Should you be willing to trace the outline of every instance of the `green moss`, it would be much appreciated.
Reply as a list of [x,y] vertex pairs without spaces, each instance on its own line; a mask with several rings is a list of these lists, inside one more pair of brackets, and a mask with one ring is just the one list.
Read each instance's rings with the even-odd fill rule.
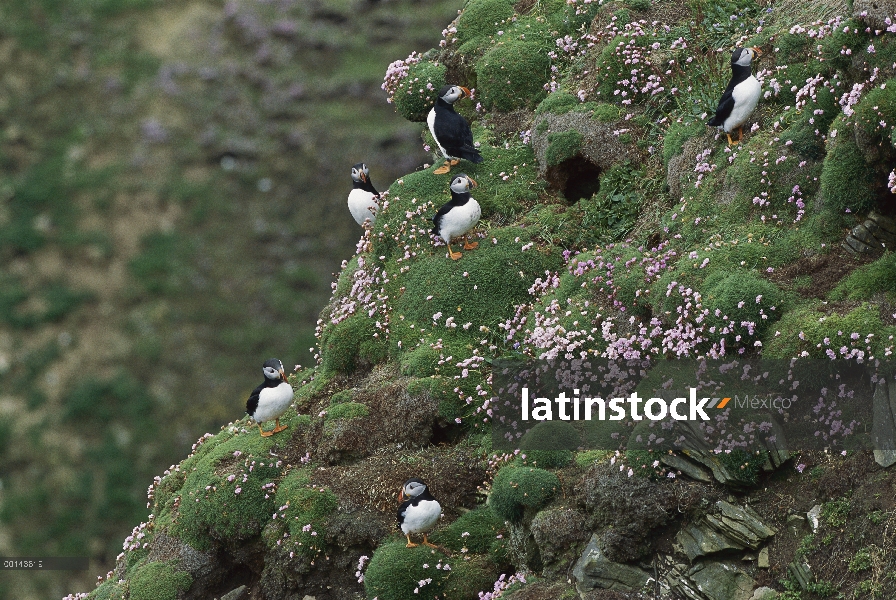
[[329,324],[324,327],[321,337],[321,351],[322,355],[321,370],[325,373],[349,373],[359,366],[375,364],[385,359],[387,352],[385,342],[373,334],[379,334],[374,321],[365,314],[354,314],[335,325]]
[[578,99],[573,95],[563,90],[560,90],[548,95],[537,107],[534,114],[539,115],[547,113],[558,114],[564,114],[573,110],[579,103]]
[[363,404],[352,402],[344,402],[344,403],[333,405],[327,410],[326,420],[351,419],[369,416],[369,410],[367,406]]
[[870,300],[877,293],[896,293],[896,252],[889,251],[870,264],[858,268],[840,282],[830,295],[832,299]]
[[498,535],[502,534],[504,527],[503,523],[488,506],[481,506],[473,510],[465,513],[448,526],[435,532],[431,538],[433,542],[458,552],[465,548],[471,554],[485,554],[490,552],[493,544]]
[[258,535],[276,508],[271,484],[279,478],[281,470],[269,453],[273,445],[287,442],[286,433],[263,438],[252,425],[247,431],[236,433],[226,431],[203,443],[194,454],[181,464],[181,473],[171,473],[175,487],[179,478],[186,474],[183,484],[176,494],[166,494],[156,499],[159,505],[154,512],[159,515],[159,526],[171,521],[171,533],[199,550],[210,550],[214,541],[235,544]]
[[674,157],[681,153],[684,145],[688,140],[706,131],[706,126],[704,122],[697,120],[686,122],[673,122],[666,131],[663,138],[663,158],[666,165]]
[[526,107],[533,108],[545,97],[543,86],[550,78],[550,60],[546,53],[551,49],[546,43],[515,38],[499,42],[484,54],[476,65],[478,88],[482,95],[482,104],[486,109],[504,112]]
[[546,161],[549,166],[555,166],[577,155],[581,150],[583,144],[584,138],[582,134],[574,129],[569,131],[549,133],[548,138],[548,145],[545,152],[545,157]]
[[495,34],[498,30],[509,28],[504,25],[504,21],[514,16],[513,0],[471,0],[465,7],[457,22],[457,39],[459,44],[464,44],[480,36],[487,36]]
[[283,553],[293,552],[300,555],[314,557],[326,549],[326,528],[330,518],[335,512],[338,505],[338,498],[334,493],[323,488],[313,486],[310,481],[311,467],[291,470],[279,483],[275,497],[276,515],[265,528],[263,538],[270,549],[278,549]]
[[[388,542],[378,547],[374,552],[365,574],[364,585],[368,599],[391,600],[407,600],[411,598],[425,600],[434,600],[441,595],[452,572],[434,567],[447,561],[447,557],[427,547],[406,548],[406,540]],[[432,578],[431,582],[421,588],[419,581]]]
[[867,163],[855,140],[850,122],[840,115],[831,126],[832,134],[835,129],[839,133],[829,144],[828,152],[824,159],[823,168],[820,179],[821,192],[827,209],[840,213],[848,209],[855,213],[863,213],[874,206],[875,196],[874,192],[877,176],[872,166]]
[[604,450],[586,450],[588,451],[577,452],[575,456],[575,463],[579,468],[586,469],[596,463],[603,462],[613,454],[612,452]]
[[819,87],[791,125],[782,133],[781,138],[785,143],[790,142],[794,150],[806,158],[821,159],[825,152],[823,137],[828,131],[839,111],[837,99],[827,87]]
[[[764,344],[764,355],[769,358],[790,358],[800,356],[803,351],[811,358],[828,358],[832,352],[841,357],[840,348],[866,350],[866,346],[870,345],[872,354],[882,356],[886,347],[893,347],[894,343],[890,336],[896,336],[896,326],[885,327],[881,321],[879,307],[875,304],[865,303],[843,314],[826,310],[825,304],[819,304],[797,308],[785,314],[778,323],[767,332]],[[853,332],[859,335],[856,339],[852,339]]]
[[619,120],[622,116],[623,112],[621,108],[611,104],[603,103],[599,103],[595,106],[592,118],[601,122],[611,122]]
[[495,477],[489,497],[488,504],[498,517],[506,521],[519,522],[522,518],[526,508],[537,510],[546,505],[560,488],[559,479],[552,473],[542,469],[527,467],[518,467],[508,466],[501,469]]
[[345,389],[335,393],[331,396],[330,401],[331,406],[334,405],[349,402],[351,402],[353,395],[353,390],[349,389]]
[[[703,305],[709,309],[708,323],[716,328],[717,339],[725,338],[727,348],[742,347],[752,348],[754,340],[760,339],[772,324],[778,320],[783,311],[784,295],[772,282],[761,279],[751,272],[726,273],[722,271],[714,274],[706,280],[706,290],[703,296]],[[745,321],[753,326],[744,326]]]
[[179,592],[186,591],[192,584],[192,578],[188,573],[176,570],[174,561],[167,562],[154,562],[145,564],[129,577],[130,600],[177,600]]
[[642,11],[646,11],[650,9],[651,5],[651,0],[625,0],[625,5],[634,10]]
[[407,76],[400,83],[394,97],[394,104],[397,112],[410,121],[417,122],[424,122],[430,110],[436,102],[438,92],[446,83],[445,77],[446,73],[445,66],[424,60],[409,67]]

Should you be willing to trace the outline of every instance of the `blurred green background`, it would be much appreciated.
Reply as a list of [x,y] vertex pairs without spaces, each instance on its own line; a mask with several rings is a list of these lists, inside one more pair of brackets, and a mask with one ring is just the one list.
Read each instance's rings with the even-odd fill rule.
[[438,44],[439,32],[455,17],[463,0],[12,0],[0,3],[0,556],[90,556],[89,572],[0,572],[0,599],[54,598],[92,588],[96,576],[110,570],[130,529],[147,518],[146,491],[153,477],[183,458],[198,437],[243,416],[245,396],[259,382],[262,360],[276,355],[288,366],[311,363],[316,317],[329,296],[333,272],[352,254],[361,231],[345,208],[352,163],[366,161],[378,190],[425,162],[419,127],[397,117],[380,87],[388,63]]

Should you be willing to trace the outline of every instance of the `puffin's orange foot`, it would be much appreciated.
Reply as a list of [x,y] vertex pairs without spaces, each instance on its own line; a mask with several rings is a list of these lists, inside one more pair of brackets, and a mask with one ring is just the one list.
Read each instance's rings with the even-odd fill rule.
[[260,435],[263,437],[269,437],[273,435],[274,433],[274,431],[264,431],[259,428],[260,432]]
[[279,419],[277,419],[276,422],[276,427],[272,430],[272,434],[281,432],[282,431],[288,428],[288,426],[279,424]]
[[480,243],[476,242],[469,242],[465,241],[464,247],[463,245],[464,250],[469,250],[476,249]]
[[731,146],[737,145],[740,142],[738,141],[734,141],[731,137],[730,133],[726,133],[728,141],[728,145]]
[[416,544],[412,543],[410,539],[409,534],[406,534],[407,542],[406,548],[413,548],[418,547],[418,544]]
[[454,160],[449,160],[450,166],[455,166],[459,164],[460,160],[458,159],[452,159]]
[[424,534],[423,545],[433,548],[437,548],[437,546],[428,541],[427,536],[428,535]]
[[448,173],[450,170],[451,166],[450,161],[446,161],[441,168],[440,167],[434,171],[432,172],[437,175]]

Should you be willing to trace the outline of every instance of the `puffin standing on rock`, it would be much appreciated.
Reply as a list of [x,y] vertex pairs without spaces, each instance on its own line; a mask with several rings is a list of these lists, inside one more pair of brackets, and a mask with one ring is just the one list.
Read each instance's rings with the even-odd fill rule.
[[423,533],[423,545],[435,548],[436,546],[428,541],[427,535],[435,526],[441,514],[441,506],[430,493],[426,484],[420,478],[411,478],[405,482],[399,495],[400,506],[397,515],[398,526],[406,536],[408,542],[406,548],[413,548],[419,545],[411,542],[410,533]]
[[[282,362],[277,359],[268,359],[263,366],[265,381],[252,392],[246,404],[246,413],[255,420],[262,437],[268,437],[286,429],[287,425],[280,425],[279,419],[291,405],[294,395],[293,388],[286,379]],[[273,430],[265,432],[261,427],[261,423],[272,419],[276,419],[276,425]]]
[[[732,77],[720,100],[715,116],[709,121],[707,125],[721,127],[727,135],[729,145],[736,145],[743,139],[743,126],[755,108],[761,95],[761,85],[752,73],[751,62],[762,54],[758,47],[750,48],[738,48],[734,50],[731,59]],[[733,141],[730,134],[735,128],[738,132],[738,141]]]
[[435,141],[446,160],[443,166],[435,170],[433,174],[442,174],[450,171],[451,166],[457,165],[462,158],[474,163],[482,163],[483,159],[479,151],[475,148],[472,132],[469,124],[464,117],[455,112],[453,105],[457,100],[471,95],[470,89],[460,86],[446,85],[439,92],[439,96],[435,105],[428,114],[427,121],[431,133]]
[[357,163],[352,168],[351,172],[353,183],[353,188],[348,197],[348,207],[353,217],[358,224],[363,226],[365,220],[369,219],[371,224],[374,223],[378,206],[378,193],[370,180],[368,166],[364,163]]
[[470,194],[471,187],[477,187],[476,182],[464,173],[455,176],[450,186],[452,198],[449,202],[442,206],[432,219],[434,223],[433,234],[442,238],[448,246],[449,255],[452,260],[457,260],[462,257],[462,252],[453,252],[450,247],[451,239],[463,236],[464,242],[463,250],[471,250],[478,247],[478,242],[468,243],[466,234],[477,224],[481,216],[481,209],[479,204]]

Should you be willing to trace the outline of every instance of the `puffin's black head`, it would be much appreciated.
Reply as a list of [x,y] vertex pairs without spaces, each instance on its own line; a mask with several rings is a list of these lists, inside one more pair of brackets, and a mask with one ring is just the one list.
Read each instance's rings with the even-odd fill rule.
[[458,194],[470,192],[470,189],[477,187],[478,185],[472,178],[465,174],[462,173],[455,176],[450,185],[451,192]]
[[439,98],[449,104],[451,104],[464,97],[468,97],[472,94],[469,89],[461,86],[451,85],[445,85],[439,92]]
[[266,378],[272,380],[276,380],[281,379],[287,381],[282,363],[279,359],[272,358],[266,361],[263,366],[263,371]]
[[358,182],[364,182],[368,181],[369,175],[369,170],[367,164],[363,163],[358,163],[353,166],[351,173],[353,181]]
[[758,47],[752,47],[748,48],[738,48],[733,51],[731,61],[732,66],[736,65],[741,66],[749,67],[753,59],[761,56],[762,52]]
[[414,498],[426,491],[427,486],[420,478],[411,478],[405,482],[399,496],[399,502],[403,501],[405,497],[410,498]]

